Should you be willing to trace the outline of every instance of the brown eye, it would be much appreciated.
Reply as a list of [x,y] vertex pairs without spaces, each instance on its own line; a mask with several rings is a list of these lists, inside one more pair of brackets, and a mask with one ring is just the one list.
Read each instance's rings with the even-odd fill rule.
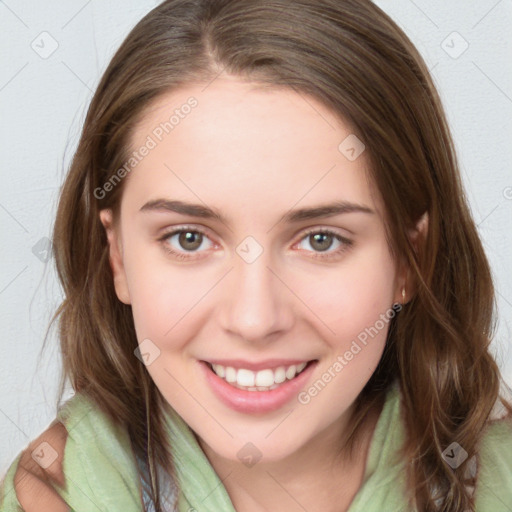
[[194,251],[200,247],[203,240],[203,234],[198,232],[192,231],[183,231],[179,233],[178,242],[180,247],[187,251]]
[[324,251],[330,248],[334,239],[333,235],[326,233],[317,233],[315,234],[309,235],[310,243],[312,247],[316,250],[320,251]]
[[326,259],[338,257],[353,246],[353,241],[344,237],[336,232],[329,229],[312,229],[305,233],[299,244],[299,246],[307,242],[311,249],[300,247],[301,249],[305,249],[312,254],[313,257]]
[[207,252],[205,249],[211,248],[215,245],[208,236],[199,229],[183,227],[182,228],[173,230],[163,235],[159,240],[163,245],[165,250],[172,255],[180,259],[195,258],[204,256]]

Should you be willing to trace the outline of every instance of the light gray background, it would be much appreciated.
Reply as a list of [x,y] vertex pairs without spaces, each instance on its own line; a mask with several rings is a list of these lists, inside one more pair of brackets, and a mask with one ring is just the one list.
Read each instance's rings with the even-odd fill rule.
[[[1,386],[0,405],[0,478],[16,455],[55,418],[54,404],[60,362],[56,337],[50,337],[50,347],[37,367],[44,334],[50,317],[61,299],[51,260],[44,262],[45,238],[50,238],[58,189],[74,149],[89,100],[110,58],[134,24],[159,2],[144,0],[69,0],[65,2],[0,0],[0,36],[1,40],[0,71],[1,158],[0,219],[2,238],[0,289],[1,322],[0,341],[1,352],[0,363]],[[467,194],[495,276],[499,309],[499,331],[493,347],[508,383],[512,384],[512,71],[512,0],[458,0],[447,2],[440,0],[378,0],[378,4],[402,27],[424,56],[440,91],[457,146]]]

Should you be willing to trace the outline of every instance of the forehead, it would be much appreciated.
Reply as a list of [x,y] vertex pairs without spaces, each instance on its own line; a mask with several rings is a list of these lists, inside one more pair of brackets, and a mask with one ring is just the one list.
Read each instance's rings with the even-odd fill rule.
[[262,209],[262,199],[268,207],[279,205],[280,212],[285,207],[301,206],[338,200],[347,200],[366,204],[376,210],[380,209],[378,195],[368,179],[367,160],[362,144],[347,124],[314,98],[287,88],[270,88],[232,78],[221,77],[209,84],[191,84],[161,96],[149,106],[132,134],[130,151],[138,151],[145,146],[150,148],[136,164],[130,173],[125,193],[138,195],[139,201],[153,199],[165,195],[184,200],[198,199],[215,205],[228,202],[252,213]]

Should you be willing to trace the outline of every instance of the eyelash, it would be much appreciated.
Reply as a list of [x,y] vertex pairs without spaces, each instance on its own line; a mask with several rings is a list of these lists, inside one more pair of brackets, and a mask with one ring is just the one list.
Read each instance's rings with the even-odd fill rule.
[[[338,233],[328,228],[312,228],[303,233],[303,236],[299,239],[299,243],[310,235],[313,234],[319,234],[330,235],[343,244],[336,250],[328,253],[314,252],[313,258],[326,260],[335,258],[352,247],[353,241],[342,236]],[[186,226],[182,226],[165,233],[157,240],[162,243],[166,252],[179,259],[184,260],[188,260],[194,257],[188,254],[194,254],[194,251],[187,253],[176,251],[169,246],[168,241],[172,236],[185,232],[199,233],[208,238],[209,238],[205,231],[196,227]]]

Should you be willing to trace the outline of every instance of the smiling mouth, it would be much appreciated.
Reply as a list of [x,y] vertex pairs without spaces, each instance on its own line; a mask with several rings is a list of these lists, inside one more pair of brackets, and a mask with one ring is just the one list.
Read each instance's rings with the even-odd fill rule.
[[294,379],[308,368],[312,364],[319,361],[315,359],[297,364],[281,366],[254,371],[244,368],[235,368],[231,366],[226,366],[218,364],[213,364],[206,361],[201,361],[206,364],[212,372],[232,386],[239,389],[247,391],[270,391],[279,388],[281,385]]

